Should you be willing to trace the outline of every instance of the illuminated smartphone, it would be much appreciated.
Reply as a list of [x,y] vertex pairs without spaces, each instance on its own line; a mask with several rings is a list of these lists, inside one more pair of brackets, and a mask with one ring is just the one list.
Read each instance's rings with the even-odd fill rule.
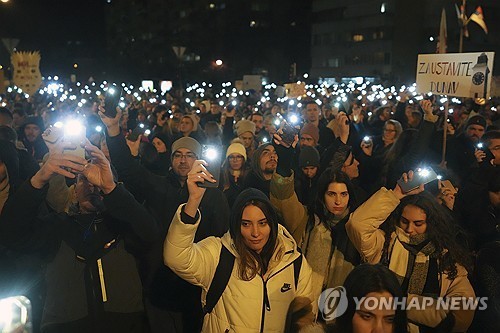
[[397,182],[401,189],[402,189],[403,193],[407,193],[413,190],[418,188],[422,184],[426,184],[434,180],[438,179],[438,176],[434,170],[429,167],[424,168],[420,168],[415,172],[412,180],[407,182],[404,181],[402,177]]
[[204,145],[202,153],[202,159],[206,161],[208,165],[206,167],[207,169],[212,175],[216,181],[215,183],[205,181],[202,183],[198,183],[198,186],[208,188],[216,188],[219,186],[220,178],[220,172],[222,160],[222,150],[220,147],[212,145]]
[[63,154],[69,154],[77,156],[85,159],[85,149],[82,147],[86,140],[86,127],[79,122],[75,120],[76,121],[71,121],[65,124],[64,129],[64,136],[63,141],[71,143],[74,149],[68,148],[64,148]]
[[282,127],[282,132],[283,132],[281,136],[283,142],[290,146],[294,141],[295,137],[299,132],[299,130],[291,125],[287,122],[283,120]]
[[112,83],[108,88],[106,92],[104,102],[105,116],[110,118],[114,118],[116,115],[116,109],[119,105],[120,100],[122,93],[122,89],[116,85]]
[[62,128],[54,126],[53,126],[45,130],[43,134],[42,132],[42,137],[44,141],[52,144],[56,144],[59,140],[59,139],[63,137],[64,133]]

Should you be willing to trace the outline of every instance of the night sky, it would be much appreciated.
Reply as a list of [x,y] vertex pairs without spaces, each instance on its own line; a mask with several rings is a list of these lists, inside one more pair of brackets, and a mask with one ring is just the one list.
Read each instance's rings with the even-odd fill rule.
[[[11,0],[7,3],[0,3],[0,34],[2,38],[8,37],[20,39],[17,50],[40,50],[42,54],[42,65],[45,59],[43,58],[55,49],[62,49],[68,46],[66,41],[80,41],[81,45],[85,45],[85,56],[94,56],[100,49],[105,47],[105,12],[106,0],[86,0],[82,1],[68,0]],[[8,57],[6,49],[2,44],[0,54],[0,60],[3,65]],[[50,54],[54,59],[57,55]]]

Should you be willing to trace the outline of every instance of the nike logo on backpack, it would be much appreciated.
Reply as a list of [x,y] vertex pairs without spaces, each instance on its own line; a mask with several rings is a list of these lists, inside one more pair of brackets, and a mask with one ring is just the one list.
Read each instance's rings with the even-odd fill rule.
[[291,289],[291,285],[287,283],[283,283],[285,284],[281,287],[281,292],[284,293]]

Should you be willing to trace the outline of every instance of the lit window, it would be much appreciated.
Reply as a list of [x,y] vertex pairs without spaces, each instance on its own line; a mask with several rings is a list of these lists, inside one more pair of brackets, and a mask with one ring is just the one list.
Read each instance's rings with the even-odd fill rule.
[[338,68],[340,64],[338,63],[340,63],[339,58],[331,58],[329,59],[328,60],[328,67],[334,68]]
[[353,35],[352,40],[355,42],[360,42],[364,40],[364,36],[360,34],[355,34],[357,35]]

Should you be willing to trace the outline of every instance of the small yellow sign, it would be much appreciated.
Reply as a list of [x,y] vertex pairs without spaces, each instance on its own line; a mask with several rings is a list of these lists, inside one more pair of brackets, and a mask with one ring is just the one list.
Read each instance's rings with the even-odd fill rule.
[[36,93],[40,87],[42,82],[42,79],[39,67],[41,57],[38,51],[32,52],[14,52],[11,57],[11,62],[13,66],[13,81],[16,86],[22,89],[22,91],[30,95],[30,96]]

